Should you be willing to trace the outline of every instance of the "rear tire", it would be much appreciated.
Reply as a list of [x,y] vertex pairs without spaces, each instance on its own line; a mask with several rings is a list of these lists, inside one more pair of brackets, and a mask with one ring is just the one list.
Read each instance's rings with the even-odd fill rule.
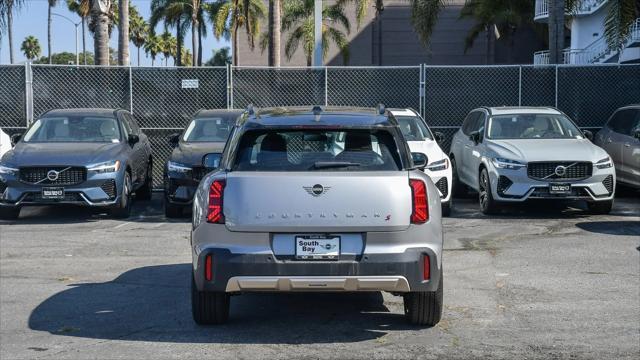
[[129,172],[125,172],[123,185],[124,184],[121,196],[120,201],[116,206],[111,209],[111,215],[116,218],[124,219],[129,217],[131,212],[131,201],[132,203],[131,194],[131,176]]
[[452,200],[451,198],[448,202],[440,204],[442,205],[442,216],[445,217],[449,217],[451,213],[452,205]]
[[427,326],[431,327],[436,325],[442,318],[443,306],[443,276],[441,270],[439,284],[437,290],[432,292],[409,292],[404,295],[404,304],[405,316],[408,322],[414,325]]
[[484,215],[489,215],[494,214],[498,212],[498,203],[494,200],[491,188],[490,179],[487,169],[483,168],[480,173],[479,182],[479,199],[480,209]]
[[152,199],[153,181],[153,165],[152,160],[149,160],[145,177],[145,181],[143,185],[136,191],[136,199],[145,200],[147,201]]
[[170,218],[177,218],[182,217],[183,213],[183,209],[184,207],[180,205],[171,204],[168,200],[165,199],[164,205],[165,213],[165,217]]
[[604,215],[608,214],[611,212],[614,200],[606,200],[608,201],[589,202],[587,203],[588,209],[591,214],[595,214]]
[[192,272],[191,281],[191,289],[192,313],[194,321],[199,325],[204,325],[223,324],[228,320],[229,314],[230,302],[229,295],[223,292],[209,292],[199,291],[196,286],[193,274]]
[[19,218],[19,216],[21,209],[18,205],[17,207],[0,207],[0,219],[5,220],[15,220]]

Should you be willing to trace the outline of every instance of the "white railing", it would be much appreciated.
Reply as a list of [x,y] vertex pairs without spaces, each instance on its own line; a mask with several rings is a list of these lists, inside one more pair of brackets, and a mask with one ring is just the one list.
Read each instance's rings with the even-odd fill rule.
[[[567,15],[585,15],[590,14],[597,10],[609,0],[583,0],[578,3],[577,9],[573,12],[568,12]],[[549,0],[535,0],[535,8],[534,19],[536,20],[548,17],[549,13]]]
[[[599,63],[604,62],[615,55],[615,51],[610,48],[607,43],[605,37],[601,37],[582,49],[565,49],[563,52],[563,63],[566,64],[579,64],[577,65]],[[622,48],[629,46],[633,43],[640,41],[640,17],[631,26],[629,36]],[[540,65],[549,64],[549,51],[541,51],[534,53],[534,65]]]

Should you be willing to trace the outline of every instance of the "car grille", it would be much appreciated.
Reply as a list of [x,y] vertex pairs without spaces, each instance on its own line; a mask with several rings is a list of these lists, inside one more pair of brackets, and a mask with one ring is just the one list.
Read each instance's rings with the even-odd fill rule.
[[438,189],[441,193],[442,194],[441,198],[445,199],[448,195],[448,182],[446,177],[443,177],[435,184]]
[[112,199],[116,197],[116,187],[115,180],[111,179],[106,181],[100,186],[103,191],[108,195],[108,197]]
[[[50,167],[26,167],[20,168],[19,175],[22,182],[31,184],[46,185],[74,185],[82,183],[86,180],[86,168],[82,167],[54,166]],[[58,171],[58,178],[52,181],[47,178],[47,175],[50,170]]]
[[513,183],[508,177],[500,175],[498,179],[497,188],[497,192],[502,196],[504,193]]
[[613,191],[613,185],[614,187],[613,181],[613,177],[612,175],[608,175],[602,182],[603,184],[607,190],[610,195]]
[[43,199],[41,193],[28,193],[23,200],[25,202],[46,203],[65,202],[80,202],[85,200],[81,197],[79,193],[65,193],[63,199]]
[[[530,178],[537,180],[582,180],[591,177],[592,173],[592,163],[588,162],[572,162],[536,162],[528,163],[527,168],[527,173]],[[561,166],[565,168],[564,174],[556,175],[556,169]]]
[[192,179],[199,182],[200,180],[210,172],[210,170],[204,167],[200,166],[198,167],[193,167],[192,170]]

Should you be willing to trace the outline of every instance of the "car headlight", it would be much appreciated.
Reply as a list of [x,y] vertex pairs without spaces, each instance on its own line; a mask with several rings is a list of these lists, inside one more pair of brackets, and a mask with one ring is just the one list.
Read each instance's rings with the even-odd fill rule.
[[190,166],[183,164],[175,162],[169,161],[168,164],[168,171],[170,172],[174,172],[185,173],[191,171],[192,169]]
[[120,168],[121,164],[119,160],[114,160],[116,161],[109,161],[101,163],[88,166],[86,170],[91,171],[98,173],[106,173],[117,172]]
[[0,163],[0,174],[10,175],[14,175],[18,173],[19,169],[18,168],[10,167],[12,166],[2,165]]
[[439,171],[447,169],[449,166],[449,162],[447,158],[444,158],[444,159],[437,161],[428,164],[426,168],[431,171]]
[[596,162],[595,166],[599,169],[604,169],[611,168],[613,165],[612,161],[610,157],[608,157],[603,159],[602,159],[597,162]]
[[506,169],[517,170],[527,166],[526,165],[526,164],[513,160],[502,158],[493,158],[492,161],[493,165],[497,168],[502,169]]

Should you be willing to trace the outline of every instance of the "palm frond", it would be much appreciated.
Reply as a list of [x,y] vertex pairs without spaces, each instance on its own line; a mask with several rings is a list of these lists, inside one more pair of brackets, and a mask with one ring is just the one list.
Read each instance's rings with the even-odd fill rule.
[[411,0],[411,22],[419,38],[423,45],[427,46],[436,23],[440,12],[445,5],[446,0]]

